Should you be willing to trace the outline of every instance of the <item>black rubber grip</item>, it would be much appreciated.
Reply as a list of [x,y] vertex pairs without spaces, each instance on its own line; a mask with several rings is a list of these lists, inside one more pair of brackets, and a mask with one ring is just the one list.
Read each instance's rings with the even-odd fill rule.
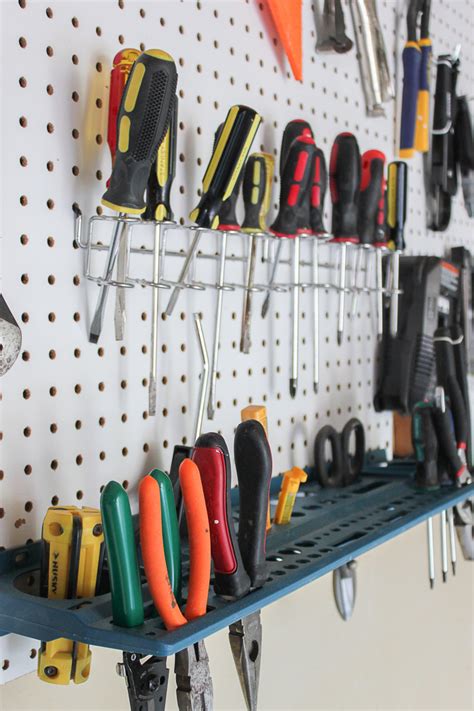
[[220,221],[220,212],[223,202],[230,197],[239,178],[256,132],[261,121],[261,117],[252,109],[246,106],[236,106],[231,107],[222,128],[222,131],[214,149],[203,179],[203,185],[201,198],[196,208],[191,212],[190,217],[198,226],[205,228],[217,228]]
[[450,479],[455,483],[462,472],[464,468],[463,462],[461,460],[458,453],[457,444],[452,423],[452,415],[450,410],[447,406],[444,412],[436,406],[433,410],[433,419],[438,440],[439,447],[446,465]]
[[[353,483],[359,476],[363,468],[365,456],[365,433],[364,428],[360,420],[356,418],[352,418],[347,422],[342,431],[341,436],[341,445],[343,461],[344,483],[346,485]],[[350,447],[350,441],[353,434],[355,435],[355,451],[353,456]]]
[[[340,434],[330,425],[326,425],[318,433],[315,440],[314,451],[315,472],[317,480],[325,487],[342,487],[344,483],[344,460],[342,451]],[[327,462],[326,455],[326,449],[328,442],[331,450],[331,460]]]
[[240,423],[236,430],[234,442],[234,456],[239,486],[239,498],[240,506],[238,540],[244,566],[249,576],[253,588],[260,587],[267,581],[267,567],[265,551],[267,514],[268,508],[270,482],[272,474],[272,456],[265,430],[257,420],[248,420]]
[[250,590],[250,579],[244,567],[233,522],[231,500],[231,466],[229,454],[224,438],[219,433],[209,433],[200,436],[196,442],[193,451],[192,458],[199,468],[209,518],[211,535],[211,553],[214,565],[214,590],[217,595],[233,599],[240,598]]
[[305,135],[314,139],[313,131],[309,123],[302,119],[296,119],[289,122],[286,126],[283,133],[280,154],[280,161],[279,168],[280,176],[283,175],[290,148],[296,138]]
[[380,151],[376,150],[372,150],[364,153],[362,157],[362,170],[358,211],[358,233],[360,244],[375,244],[378,226],[379,208],[383,193],[385,155]]
[[249,231],[251,230],[256,232],[265,230],[265,226],[262,222],[262,207],[265,197],[267,178],[267,168],[265,159],[262,155],[256,154],[252,154],[248,159],[245,168],[243,183],[243,197],[245,212],[244,220],[242,224],[242,229]]
[[102,199],[103,204],[119,212],[138,214],[144,213],[146,207],[144,196],[152,162],[168,128],[176,88],[177,78],[176,67],[170,55],[159,50],[149,50],[142,53],[135,62],[123,94],[117,124],[117,150],[109,186]]
[[173,213],[170,198],[172,184],[175,176],[176,162],[177,128],[178,106],[178,97],[174,96],[169,126],[164,138],[158,149],[149,177],[147,187],[146,209],[143,217],[148,220],[173,220]]
[[309,230],[309,194],[311,183],[313,158],[316,148],[313,139],[309,136],[303,135],[295,139],[290,148],[281,179],[279,211],[276,219],[270,229],[278,236],[293,237],[302,232]]
[[330,189],[333,206],[332,215],[332,231],[335,241],[345,241],[357,243],[358,239],[357,231],[359,192],[361,173],[361,166],[360,153],[357,141],[354,135],[349,133],[341,133],[336,138],[331,150],[330,165]]
[[[218,229],[227,231],[232,230],[241,230],[236,215],[236,207],[243,175],[243,171],[241,171],[230,195],[227,199],[223,201],[219,211],[219,222]],[[215,134],[213,151],[214,153],[222,131],[224,124],[220,124]]]
[[471,170],[474,170],[474,145],[472,127],[472,122],[470,113],[468,100],[466,96],[459,96],[457,100],[454,143],[455,147],[456,160],[459,165],[462,175],[467,176]]
[[438,328],[434,335],[434,340],[436,360],[437,380],[439,385],[443,386],[446,394],[449,398],[450,405],[453,417],[455,434],[458,447],[466,447],[468,438],[467,415],[464,399],[457,377],[454,351],[453,348],[451,330],[448,328]]
[[415,482],[418,487],[424,489],[435,489],[439,487],[438,463],[438,443],[433,418],[432,407],[421,402],[420,404],[415,406],[412,417],[412,438],[415,451],[416,467]]
[[328,180],[327,168],[324,153],[320,148],[316,148],[315,154],[313,160],[312,177],[312,181],[310,199],[310,224],[311,232],[315,235],[325,234],[326,230],[324,224],[324,203],[327,190]]

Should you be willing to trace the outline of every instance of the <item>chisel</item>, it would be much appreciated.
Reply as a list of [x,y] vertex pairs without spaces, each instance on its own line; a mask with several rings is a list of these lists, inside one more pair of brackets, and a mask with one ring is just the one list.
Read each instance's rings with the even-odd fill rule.
[[[190,218],[199,228],[210,229],[216,229],[219,223],[219,214],[223,201],[230,196],[239,177],[262,117],[250,107],[235,105],[229,110],[217,143],[212,154],[203,179],[202,193],[199,205],[190,213]],[[201,230],[198,228],[187,254],[177,283],[172,293],[166,309],[166,315],[170,316],[174,309],[180,292],[183,287],[201,236]]]
[[[118,130],[118,146],[109,186],[102,199],[102,204],[117,212],[121,218],[125,215],[141,215],[145,210],[144,194],[152,162],[168,128],[177,79],[176,67],[170,55],[161,50],[152,49],[143,52],[134,64],[122,98],[117,124]],[[98,301],[90,332],[90,341],[96,343],[100,335],[108,288],[108,284],[101,284]],[[119,219],[110,242],[104,274],[104,278],[109,280],[117,257],[119,234],[123,224]]]
[[340,245],[339,286],[339,296],[337,338],[338,345],[342,344],[344,328],[346,283],[346,268],[347,244],[358,244],[357,224],[358,216],[359,190],[361,173],[361,164],[359,148],[356,138],[350,133],[341,133],[336,138],[331,151],[330,166],[330,188],[333,207],[332,216],[332,242]]

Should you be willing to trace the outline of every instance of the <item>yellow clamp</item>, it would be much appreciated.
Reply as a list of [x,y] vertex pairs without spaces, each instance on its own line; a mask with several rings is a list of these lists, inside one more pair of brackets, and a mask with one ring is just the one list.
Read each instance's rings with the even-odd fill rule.
[[274,523],[279,525],[286,524],[290,522],[296,496],[301,483],[307,482],[308,475],[301,469],[297,467],[293,467],[292,469],[284,473],[275,516]]

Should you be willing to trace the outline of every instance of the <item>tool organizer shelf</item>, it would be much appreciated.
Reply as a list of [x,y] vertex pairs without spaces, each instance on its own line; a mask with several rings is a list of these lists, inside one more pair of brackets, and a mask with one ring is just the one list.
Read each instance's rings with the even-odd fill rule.
[[[111,598],[109,593],[92,599],[53,601],[36,596],[39,580],[40,542],[0,552],[0,630],[48,641],[61,636],[95,645],[162,657],[171,655],[311,582],[445,509],[460,503],[474,494],[474,483],[460,489],[451,487],[429,492],[416,491],[413,482],[413,465],[400,466],[371,466],[355,484],[342,489],[324,489],[313,483],[303,486],[295,502],[291,523],[284,526],[274,526],[267,538],[267,556],[269,563],[269,578],[264,588],[252,592],[241,600],[229,602],[210,594],[208,615],[169,633],[155,616],[146,583],[143,587],[146,622],[138,628],[124,629],[113,624],[111,614]],[[280,478],[275,478],[272,483],[272,493],[278,493]]]

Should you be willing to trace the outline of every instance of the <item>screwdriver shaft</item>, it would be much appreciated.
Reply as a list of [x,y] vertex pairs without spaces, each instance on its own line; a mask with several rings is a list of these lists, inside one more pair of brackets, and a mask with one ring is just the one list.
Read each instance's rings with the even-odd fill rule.
[[201,230],[197,229],[190,248],[187,254],[177,283],[173,290],[165,312],[168,317],[171,316],[175,307],[181,291],[183,287],[191,265],[192,261],[197,249],[201,235]]
[[399,251],[394,251],[391,262],[392,270],[392,291],[390,307],[390,333],[392,337],[396,337],[398,332],[398,302],[399,296],[398,292],[399,288],[399,259],[400,255]]
[[292,299],[292,356],[290,386],[290,394],[293,399],[296,395],[298,378],[299,352],[299,317],[300,279],[300,239],[297,235],[293,240],[293,276]]
[[[278,242],[276,249],[274,261],[273,263],[269,281],[269,287],[273,287],[275,280],[278,266],[281,255],[282,245],[282,241],[281,238]],[[266,296],[262,306],[261,315],[264,319],[268,311],[271,293],[272,289],[268,288]]]
[[209,361],[207,348],[202,328],[201,317],[198,313],[194,313],[193,315],[196,332],[200,349],[202,364],[201,383],[200,388],[198,409],[195,422],[193,443],[197,440],[201,433],[205,407],[205,400],[207,391],[209,376]]
[[[89,337],[90,342],[97,343],[102,329],[102,322],[108,294],[109,286],[107,283],[100,284],[99,294],[93,319],[91,325]],[[121,230],[125,229],[125,224],[119,220],[125,216],[125,213],[119,213],[119,219],[115,226],[109,246],[106,263],[104,270],[103,277],[104,282],[108,282],[112,276],[117,256],[119,244],[119,238]]]
[[346,271],[347,244],[343,241],[340,246],[341,247],[340,252],[339,279],[339,298],[338,315],[337,338],[338,345],[342,344],[344,330],[345,308]]
[[376,271],[376,312],[377,334],[377,340],[380,341],[383,337],[383,273],[382,254],[382,250],[378,248],[375,249]]
[[354,319],[357,313],[358,300],[359,296],[359,290],[357,286],[358,280],[358,276],[361,270],[362,266],[363,256],[367,254],[367,250],[360,245],[357,250],[352,280],[352,301],[351,318]]
[[[159,287],[152,287],[152,307],[151,340],[150,370],[149,385],[149,415],[156,415],[156,410],[157,365],[158,355],[158,333],[159,311]],[[161,223],[155,226],[154,240],[153,263],[153,268],[152,279],[154,283],[158,283],[161,277],[160,268],[161,263],[160,259],[161,241]]]
[[448,521],[449,529],[450,545],[450,549],[452,569],[453,575],[457,574],[456,573],[457,551],[456,548],[456,540],[454,522],[454,513],[451,507],[448,511]]
[[246,287],[244,291],[243,306],[241,329],[240,351],[247,354],[250,352],[251,342],[250,330],[251,330],[252,291],[253,287],[256,261],[257,240],[254,234],[250,234],[249,251],[247,262],[246,277]]
[[[125,282],[128,274],[130,250],[129,237],[129,231],[126,225],[120,234],[117,261],[117,281],[121,283]],[[126,289],[120,286],[116,288],[115,312],[114,316],[115,332],[115,337],[117,341],[123,340],[126,320]]]
[[442,572],[443,582],[447,581],[448,562],[447,541],[447,533],[446,528],[447,524],[446,509],[440,513],[441,537],[441,545],[442,567]]
[[216,393],[218,360],[220,335],[222,316],[222,312],[224,289],[226,253],[227,234],[224,230],[221,234],[219,269],[219,274],[217,288],[217,297],[215,317],[215,327],[212,360],[210,387],[208,405],[208,419],[214,419],[216,405]]
[[313,291],[313,388],[315,393],[318,393],[319,383],[319,285],[319,247],[317,238],[315,238],[313,245],[313,282],[314,286]]
[[431,516],[427,520],[427,530],[428,552],[429,574],[430,584],[431,590],[434,586],[435,579],[434,556],[433,531],[433,522]]

